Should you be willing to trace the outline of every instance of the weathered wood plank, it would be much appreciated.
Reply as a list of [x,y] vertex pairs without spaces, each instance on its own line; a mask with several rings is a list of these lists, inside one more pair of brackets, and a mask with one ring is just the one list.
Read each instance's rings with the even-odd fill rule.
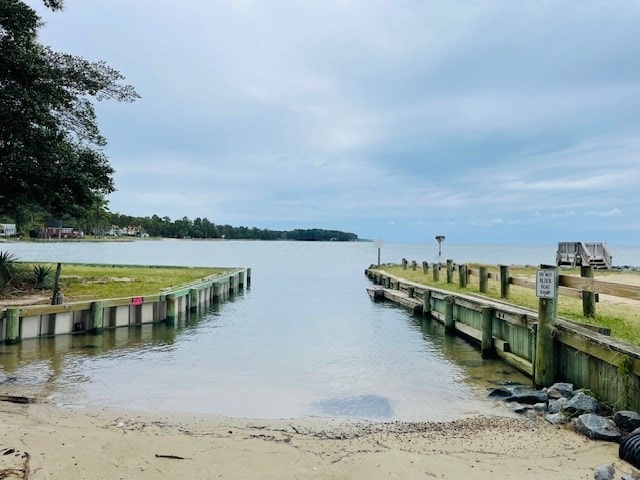
[[632,299],[640,300],[640,286],[636,286],[602,281],[589,278],[585,278],[566,275],[560,275],[560,285],[563,286],[595,293],[605,294],[615,296]]
[[455,302],[455,304],[464,308],[475,311],[480,312],[483,306],[486,306],[482,304],[481,304],[476,300],[467,300],[463,298],[459,297],[456,297]]
[[556,336],[556,340],[562,343],[612,365],[617,367],[624,356],[629,356],[632,360],[632,373],[640,376],[640,349],[579,326],[559,319],[557,322]]
[[459,331],[465,335],[478,341],[481,341],[482,337],[481,331],[474,328],[464,323],[455,320],[454,324],[455,330]]
[[79,302],[65,303],[57,305],[37,305],[20,307],[20,316],[23,317],[44,315],[76,311],[90,310],[91,308],[92,301],[87,301],[85,302]]
[[533,367],[532,363],[520,357],[509,352],[506,352],[496,348],[496,353],[503,361],[529,376],[532,377],[533,375]]

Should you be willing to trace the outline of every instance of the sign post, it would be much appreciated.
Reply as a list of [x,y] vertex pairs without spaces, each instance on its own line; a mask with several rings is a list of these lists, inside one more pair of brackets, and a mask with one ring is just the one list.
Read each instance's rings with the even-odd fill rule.
[[557,266],[542,266],[536,273],[536,295],[539,299],[538,320],[536,339],[536,349],[534,363],[534,383],[538,388],[552,385],[555,380],[555,363],[554,330],[557,314],[557,295],[559,280]]
[[552,269],[543,268],[536,271],[536,296],[539,298],[551,299],[556,298],[556,281],[555,283],[556,272]]

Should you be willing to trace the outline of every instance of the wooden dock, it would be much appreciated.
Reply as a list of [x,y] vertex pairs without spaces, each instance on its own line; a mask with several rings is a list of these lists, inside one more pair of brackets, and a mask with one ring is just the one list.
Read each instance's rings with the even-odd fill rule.
[[640,348],[612,338],[598,331],[571,321],[559,318],[549,327],[553,330],[550,358],[541,359],[538,345],[539,327],[538,312],[479,296],[448,291],[408,281],[371,267],[364,272],[377,287],[376,295],[409,309],[423,321],[435,320],[443,324],[447,332],[459,335],[478,345],[483,356],[496,356],[534,379],[536,375],[536,365],[549,365],[551,370],[549,375],[553,380],[573,383],[578,388],[586,388],[594,392],[601,401],[619,409],[629,409],[640,410]]

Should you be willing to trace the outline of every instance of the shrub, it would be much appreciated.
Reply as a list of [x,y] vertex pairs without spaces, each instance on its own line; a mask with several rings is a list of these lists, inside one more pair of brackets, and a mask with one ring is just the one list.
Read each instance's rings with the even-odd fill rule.
[[29,282],[34,288],[39,289],[47,289],[52,288],[53,274],[53,270],[51,266],[45,265],[35,265],[32,270],[29,278]]
[[12,280],[16,274],[17,270],[17,258],[12,254],[8,252],[0,252],[0,290],[4,290],[10,285]]

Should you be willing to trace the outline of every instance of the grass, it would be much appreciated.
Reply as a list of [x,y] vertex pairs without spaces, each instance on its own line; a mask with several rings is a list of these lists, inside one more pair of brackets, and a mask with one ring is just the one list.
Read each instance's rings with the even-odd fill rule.
[[[628,301],[622,301],[610,296],[600,295],[600,300],[596,305],[596,316],[592,318],[582,316],[582,300],[560,295],[558,299],[558,316],[567,319],[580,323],[611,329],[611,336],[634,345],[640,345],[640,301],[635,305],[630,305]],[[482,295],[479,291],[479,278],[477,274],[480,264],[470,264],[466,266],[476,274],[471,276],[466,288],[460,288],[458,273],[454,270],[453,283],[446,284],[446,266],[443,265],[438,283],[434,281],[431,267],[425,276],[420,265],[414,272],[410,266],[406,270],[400,265],[384,265],[380,268],[390,274],[418,283],[449,291],[485,296],[493,299],[500,300],[500,283],[495,279],[489,279],[487,293]],[[537,312],[539,301],[535,294],[535,290],[510,284],[509,291],[509,297],[506,301],[511,304],[531,309]],[[535,280],[535,273],[538,267],[526,266],[509,266],[509,273],[511,277],[519,277]],[[596,280],[611,281],[616,272],[604,272],[596,271],[595,276]],[[563,268],[559,274],[580,276],[579,268]],[[499,272],[499,266],[486,265],[489,272],[498,276]],[[640,273],[637,273],[639,281],[635,284],[640,284]],[[625,274],[635,274],[630,271]]]
[[[60,279],[60,289],[64,295],[65,302],[149,295],[160,293],[162,289],[178,287],[190,283],[208,276],[221,274],[228,270],[221,268],[155,267],[137,266],[105,266],[70,264],[63,264]],[[55,270],[56,265],[46,264]]]

